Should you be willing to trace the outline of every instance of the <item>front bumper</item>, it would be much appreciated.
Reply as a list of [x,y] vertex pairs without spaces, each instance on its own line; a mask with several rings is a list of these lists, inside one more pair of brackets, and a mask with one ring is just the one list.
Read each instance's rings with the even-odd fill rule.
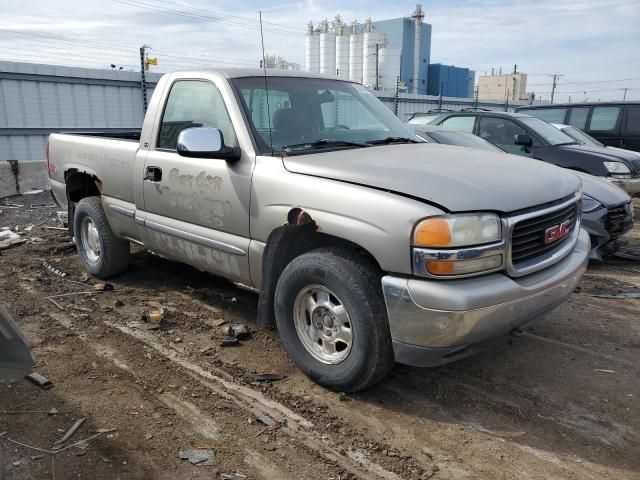
[[626,192],[630,195],[635,195],[640,193],[640,177],[627,178],[623,178],[607,177],[608,181],[620,188]]
[[[589,259],[602,261],[604,256],[615,254],[620,245],[617,239],[631,229],[633,225],[633,212],[632,208],[623,208],[626,206],[621,206],[617,208],[609,209],[602,207],[590,212],[583,212],[582,217],[582,225],[589,235],[591,243],[591,247]],[[622,213],[616,212],[622,209]]]
[[526,328],[542,318],[547,313],[565,301],[575,288],[586,269],[590,247],[589,236],[585,230],[581,230],[574,250],[557,264],[532,274],[518,278],[511,278],[500,272],[476,278],[444,281],[435,281],[387,276],[383,277],[382,282],[396,362],[418,366],[433,366],[457,360],[483,349],[511,332]]

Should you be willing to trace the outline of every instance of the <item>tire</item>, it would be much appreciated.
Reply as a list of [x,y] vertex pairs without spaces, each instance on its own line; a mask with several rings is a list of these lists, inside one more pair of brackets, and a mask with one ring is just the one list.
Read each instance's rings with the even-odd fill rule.
[[76,205],[73,223],[74,227],[75,241],[80,258],[87,272],[100,279],[106,279],[122,273],[127,269],[130,255],[130,245],[128,241],[119,239],[113,233],[108,223],[99,197],[85,197]]
[[275,314],[278,331],[290,357],[300,370],[313,381],[326,388],[342,392],[355,392],[366,388],[383,379],[395,365],[390,332],[380,281],[380,273],[360,255],[344,250],[323,248],[300,255],[289,263],[280,276],[275,290]]

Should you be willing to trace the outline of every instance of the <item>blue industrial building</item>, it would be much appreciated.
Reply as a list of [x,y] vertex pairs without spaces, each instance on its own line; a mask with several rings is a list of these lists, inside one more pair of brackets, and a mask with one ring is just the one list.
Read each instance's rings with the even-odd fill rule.
[[473,92],[475,77],[475,71],[469,69],[435,63],[428,66],[428,76],[427,89],[426,93],[429,95],[439,95],[442,87],[442,95],[448,97],[469,98],[473,97]]
[[[391,19],[371,22],[375,31],[384,32],[390,48],[400,50],[401,54],[400,63],[400,80],[407,88],[409,92],[423,94],[427,93],[428,68],[430,61],[431,37],[432,25],[422,22],[422,16],[419,20],[420,24],[419,42],[416,42],[416,19],[414,13],[414,17]],[[417,89],[414,83],[414,56],[416,43],[418,43],[419,53],[418,80]]]

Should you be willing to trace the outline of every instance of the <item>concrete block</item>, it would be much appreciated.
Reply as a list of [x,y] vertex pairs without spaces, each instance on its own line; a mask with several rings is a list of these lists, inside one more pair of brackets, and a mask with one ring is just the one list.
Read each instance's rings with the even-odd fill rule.
[[33,161],[8,161],[0,163],[0,198],[18,194],[35,189],[45,189],[49,188],[49,177],[44,160],[35,160]]

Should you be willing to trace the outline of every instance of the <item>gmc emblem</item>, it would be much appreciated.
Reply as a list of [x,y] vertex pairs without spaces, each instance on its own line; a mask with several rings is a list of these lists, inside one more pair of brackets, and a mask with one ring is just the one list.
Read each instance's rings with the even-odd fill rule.
[[571,220],[566,220],[558,225],[553,226],[549,228],[545,231],[545,244],[553,243],[567,236],[570,230]]

